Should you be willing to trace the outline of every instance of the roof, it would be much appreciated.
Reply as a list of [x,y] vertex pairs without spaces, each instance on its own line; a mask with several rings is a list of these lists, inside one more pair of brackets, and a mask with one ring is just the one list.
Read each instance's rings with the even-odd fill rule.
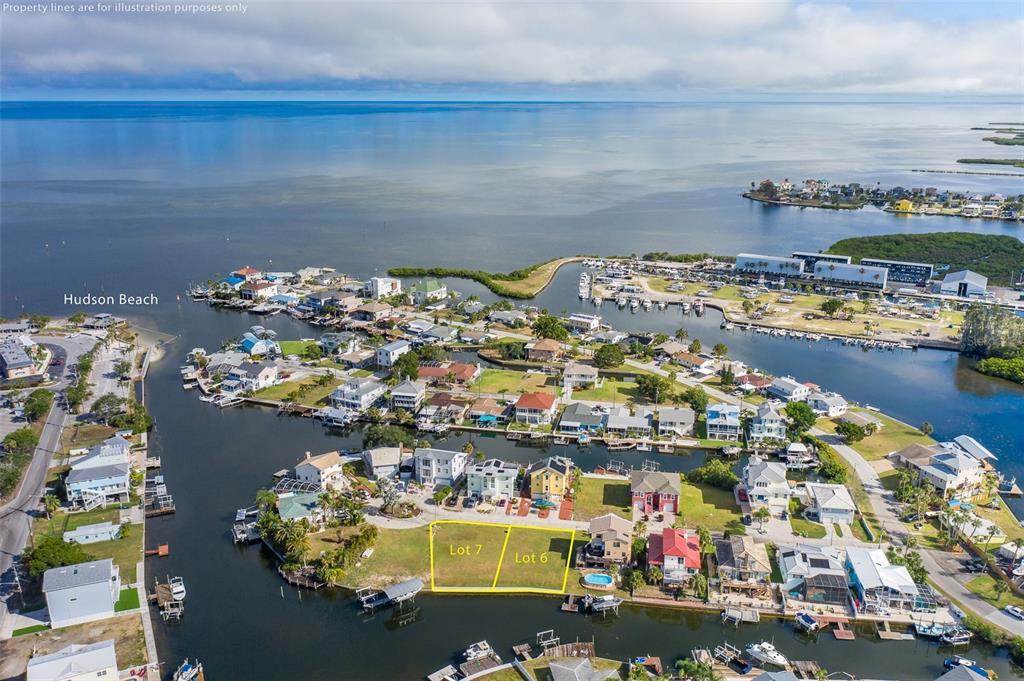
[[743,536],[734,536],[729,538],[715,541],[716,560],[719,566],[726,567],[746,567],[747,569],[768,572],[772,571],[765,545],[756,543],[751,537]]
[[685,364],[700,366],[704,364],[708,360],[690,352],[678,352],[673,355],[673,359],[677,362]]
[[633,528],[633,523],[626,519],[613,513],[609,513],[595,518],[590,521],[589,532],[592,536],[600,536],[603,538],[614,538],[627,539],[631,536]]
[[129,473],[130,467],[127,463],[116,463],[108,465],[91,466],[83,468],[73,468],[66,477],[65,484],[69,485],[97,480],[110,478],[127,477]]
[[681,481],[678,473],[668,473],[657,471],[634,471],[630,475],[630,487],[632,492],[680,495],[681,491]]
[[556,400],[553,394],[541,392],[529,392],[521,394],[515,405],[517,409],[537,409],[546,411],[553,408]]
[[708,406],[706,414],[706,419],[709,424],[723,425],[733,425],[738,427],[740,424],[740,411],[737,405],[722,403],[718,403]]
[[531,475],[542,470],[549,469],[563,475],[567,474],[572,461],[567,458],[557,456],[553,456],[533,462],[528,468],[528,473]]
[[568,363],[564,369],[564,375],[583,375],[595,377],[599,376],[599,370],[594,366],[577,363]]
[[284,520],[304,518],[310,516],[320,505],[319,499],[320,493],[316,492],[308,492],[279,497],[278,502],[278,509],[280,517]]
[[258,270],[247,265],[246,266],[231,273],[234,275],[245,276],[260,274],[260,270]]
[[965,451],[969,454],[982,461],[990,459],[995,460],[997,457],[973,437],[966,435],[960,435],[953,439],[953,443]]
[[412,293],[416,292],[427,293],[435,292],[445,288],[443,285],[436,280],[432,279],[423,280],[409,287],[409,292]]
[[754,678],[754,681],[798,681],[798,677],[791,672],[787,671],[766,671]]
[[413,595],[421,591],[423,587],[423,583],[420,579],[416,578],[397,584],[384,587],[383,591],[386,597],[393,600],[397,598]]
[[378,447],[363,451],[363,455],[369,462],[372,468],[387,466],[397,466],[401,463],[402,447]]
[[813,498],[817,507],[826,510],[840,510],[857,511],[856,506],[849,491],[844,485],[807,482],[806,489],[809,497]]
[[884,552],[879,549],[866,549],[850,546],[847,550],[847,560],[864,589],[887,588],[903,593],[918,593],[918,589],[907,569],[903,566],[891,565]]
[[620,678],[616,670],[596,670],[588,658],[571,658],[562,660],[552,660],[549,665],[549,671],[552,681],[603,681]]
[[392,310],[392,306],[374,301],[362,305],[355,309],[358,311],[366,312],[375,314]]
[[934,681],[987,681],[987,677],[966,666],[957,666],[939,677]]
[[664,528],[660,534],[652,533],[648,539],[648,561],[657,564],[662,564],[666,556],[682,558],[685,568],[699,569],[701,564],[699,538],[695,533],[689,533],[685,530],[670,528]]
[[27,681],[60,681],[64,679],[76,678],[117,667],[115,641],[112,639],[84,645],[72,644],[50,654],[32,657],[28,662],[27,671]]
[[954,272],[947,274],[943,279],[943,284],[964,282],[983,287],[987,286],[987,277],[969,270],[961,270],[963,271]]
[[415,448],[415,456],[418,458],[422,458],[441,459],[446,460],[455,458],[460,456],[464,458],[468,455],[458,451],[433,448]]
[[687,408],[661,408],[658,413],[658,419],[660,423],[685,423],[694,424],[696,416],[694,410]]
[[392,395],[399,394],[405,394],[420,395],[425,393],[425,388],[424,384],[407,380],[395,386],[392,390]]
[[113,563],[111,559],[103,559],[94,561],[50,569],[45,572],[43,578],[43,592],[46,593],[100,583],[106,583],[110,581],[113,575]]
[[499,416],[505,412],[506,407],[493,398],[478,398],[471,404],[470,411],[470,415],[486,415]]
[[599,413],[595,413],[592,407],[584,403],[576,402],[569,404],[562,413],[560,420],[560,424],[576,424],[588,426],[600,426],[604,420],[604,416]]
[[780,462],[773,462],[767,461],[756,455],[753,455],[749,458],[747,467],[744,470],[744,482],[751,483],[758,480],[763,480],[771,484],[788,484],[786,476],[787,472],[786,465]]
[[808,402],[820,402],[832,406],[842,406],[847,404],[847,402],[839,393],[829,393],[813,392],[808,398]]
[[645,429],[650,428],[650,422],[646,417],[627,415],[618,415],[612,414],[607,417],[606,428],[612,430]]
[[760,405],[757,409],[755,418],[760,421],[769,420],[784,420],[784,418],[774,405],[766,402]]
[[390,343],[381,346],[380,350],[388,352],[395,352],[406,348],[410,348],[411,344],[405,340],[397,340]]
[[793,377],[776,377],[772,382],[771,387],[779,392],[792,393],[802,389],[806,389],[806,386],[792,378]]
[[306,458],[296,465],[310,465],[321,471],[340,464],[344,461],[340,451],[333,451],[322,454]]
[[10,339],[0,342],[0,358],[6,368],[13,369],[33,366],[33,362],[25,351],[24,347],[20,341],[16,339]]
[[762,388],[771,385],[773,378],[752,373],[747,373],[737,377],[735,380],[738,385],[748,384],[758,388]]
[[418,376],[426,378],[434,378],[443,379],[447,377],[449,373],[453,374],[456,380],[460,382],[466,382],[473,379],[477,374],[479,370],[478,366],[474,364],[454,362],[437,365],[420,365],[418,372]]
[[556,341],[552,339],[545,339],[547,338],[527,343],[526,348],[530,350],[535,350],[552,352],[556,352],[561,349],[561,345]]
[[487,460],[475,463],[466,469],[466,475],[479,475],[497,477],[510,477],[514,480],[518,476],[519,464],[505,462],[499,459],[493,458]]

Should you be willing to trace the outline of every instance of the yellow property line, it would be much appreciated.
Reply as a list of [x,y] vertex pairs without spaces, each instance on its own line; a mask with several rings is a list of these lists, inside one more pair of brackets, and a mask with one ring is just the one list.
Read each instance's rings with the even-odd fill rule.
[[[560,595],[565,593],[575,539],[575,528],[550,528],[527,525],[492,523],[477,521],[447,520],[433,520],[429,525],[431,591],[438,593],[460,593],[469,594],[492,593],[528,593],[550,595]],[[504,528],[506,532],[505,538],[496,573],[491,587],[436,587],[435,582],[434,545],[434,525],[472,525],[496,528]],[[497,583],[510,535],[513,529],[536,530],[557,533],[570,532],[570,544],[561,589],[520,587],[498,587]]]

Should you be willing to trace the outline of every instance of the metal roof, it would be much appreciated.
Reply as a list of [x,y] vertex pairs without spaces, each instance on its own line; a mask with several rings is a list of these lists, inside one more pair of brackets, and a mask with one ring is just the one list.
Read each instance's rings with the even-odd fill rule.
[[113,563],[111,559],[104,559],[68,566],[55,568],[45,571],[43,579],[43,592],[47,593],[60,590],[100,583],[106,583],[110,581],[113,575]]

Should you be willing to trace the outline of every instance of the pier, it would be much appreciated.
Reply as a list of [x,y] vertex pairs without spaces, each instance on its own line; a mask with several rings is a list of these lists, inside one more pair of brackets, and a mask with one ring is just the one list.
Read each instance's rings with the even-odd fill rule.
[[174,584],[175,580],[168,579],[167,583],[161,583],[156,579],[154,579],[154,592],[148,595],[148,600],[152,603],[156,604],[164,621],[168,621],[172,619],[179,620],[183,614],[184,610],[184,606],[183,599],[177,599],[174,595]]
[[416,595],[423,589],[423,581],[417,578],[386,587],[380,591],[370,588],[364,588],[357,590],[355,594],[365,611],[372,611],[382,607],[401,604],[407,602],[413,602]]

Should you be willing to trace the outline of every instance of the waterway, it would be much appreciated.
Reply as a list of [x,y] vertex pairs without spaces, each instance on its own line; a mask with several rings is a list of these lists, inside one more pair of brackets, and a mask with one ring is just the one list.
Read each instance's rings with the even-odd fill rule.
[[[468,105],[3,105],[0,141],[3,198],[0,314],[8,318],[24,311],[65,314],[64,293],[157,293],[161,304],[152,308],[113,308],[143,325],[179,335],[166,360],[152,367],[146,396],[157,423],[151,442],[180,508],[175,516],[149,522],[148,543],[170,543],[171,556],[148,562],[150,574],[184,576],[189,588],[186,618],[155,627],[162,661],[199,656],[216,679],[413,679],[445,664],[454,652],[483,637],[501,650],[552,627],[566,639],[595,637],[600,653],[614,657],[650,653],[671,659],[698,644],[768,637],[792,657],[817,659],[828,669],[911,681],[937,677],[944,654],[926,643],[880,642],[868,636],[841,643],[823,635],[812,649],[781,623],[723,631],[715,619],[660,609],[626,608],[618,620],[592,620],[559,613],[555,601],[539,598],[420,597],[421,619],[398,628],[384,612],[366,623],[341,593],[300,594],[282,586],[262,549],[234,547],[227,533],[235,508],[246,505],[272,472],[292,464],[305,453],[359,445],[359,435],[332,433],[302,419],[280,418],[262,409],[216,410],[180,389],[176,359],[195,345],[211,348],[260,320],[175,299],[187,284],[247,263],[274,270],[326,263],[363,278],[395,264],[459,265],[506,270],[560,254],[814,249],[856,234],[951,229],[1017,234],[1018,227],[1001,223],[938,218],[902,219],[874,211],[836,212],[768,208],[737,197],[750,180],[781,175],[1017,192],[1013,178],[910,174],[913,167],[956,168],[952,160],[983,149],[968,127],[1013,115],[1012,107],[696,105],[692,106]],[[972,432],[1000,455],[1007,470],[1021,467],[1023,392],[1010,384],[976,375],[955,354],[936,351],[869,353],[833,344],[808,344],[718,330],[718,317],[684,318],[676,312],[622,313],[606,305],[601,312],[615,328],[673,331],[683,325],[706,344],[724,341],[734,357],[777,374],[791,373],[914,423],[929,419],[940,437]],[[575,297],[575,268],[566,268],[535,302],[555,311],[588,308]],[[477,440],[488,454],[524,461],[546,454],[498,440]],[[976,645],[964,652],[1012,679],[1005,654]],[[286,339],[312,335],[305,325],[278,316],[264,322]],[[659,457],[667,469],[684,470],[702,460],[699,453]],[[608,454],[597,448],[574,456],[586,467],[603,462]],[[479,293],[470,282],[458,282],[460,292]]]

